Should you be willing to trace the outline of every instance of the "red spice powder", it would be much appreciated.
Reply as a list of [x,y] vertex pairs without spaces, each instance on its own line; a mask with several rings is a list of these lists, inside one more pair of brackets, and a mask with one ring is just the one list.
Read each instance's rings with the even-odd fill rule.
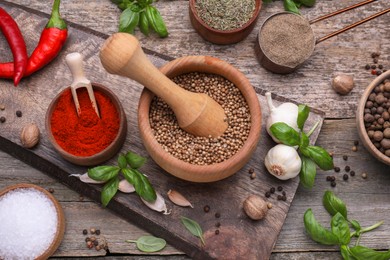
[[117,135],[119,130],[120,121],[118,112],[109,97],[96,89],[94,92],[100,115],[100,119],[96,114],[91,103],[86,89],[82,88],[77,91],[79,101],[81,110],[80,117],[77,114],[70,89],[66,90],[60,97],[52,114],[51,123],[51,127],[52,133],[57,143],[66,151],[74,155],[84,157],[93,155],[101,151],[111,144]]

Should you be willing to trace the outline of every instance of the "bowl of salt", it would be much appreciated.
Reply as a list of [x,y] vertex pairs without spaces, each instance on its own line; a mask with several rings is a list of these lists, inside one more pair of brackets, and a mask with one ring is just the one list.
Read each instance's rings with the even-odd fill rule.
[[36,185],[23,183],[9,186],[0,192],[0,259],[34,259],[41,260],[49,258],[58,248],[62,240],[65,229],[65,220],[63,211],[61,206],[55,198],[46,190]]

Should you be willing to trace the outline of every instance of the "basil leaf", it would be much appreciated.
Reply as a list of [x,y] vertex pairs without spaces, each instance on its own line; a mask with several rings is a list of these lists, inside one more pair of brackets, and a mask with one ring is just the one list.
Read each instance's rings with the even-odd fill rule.
[[297,8],[299,8],[303,5],[299,2],[298,1],[298,0],[293,0]]
[[289,11],[297,14],[301,14],[300,13],[296,5],[293,0],[284,0],[284,7],[286,11]]
[[326,229],[320,224],[318,223],[313,214],[311,209],[310,208],[305,212],[304,217],[304,223],[307,234],[308,233],[312,240],[325,245],[335,245],[339,244],[339,241],[337,236],[330,231]]
[[125,32],[129,33],[134,34],[134,30],[138,24],[139,22],[139,13],[133,11],[131,6],[124,10],[120,16],[119,23],[119,32]]
[[203,237],[203,232],[199,224],[195,221],[191,219],[185,217],[181,217],[181,221],[186,228],[191,232],[191,234],[197,237],[199,237],[203,245],[205,245],[205,243]]
[[332,217],[331,224],[332,233],[335,234],[338,238],[340,245],[348,245],[350,241],[350,229],[348,223],[341,213],[337,213]]
[[341,253],[342,256],[344,260],[356,260],[356,258],[351,255],[349,251],[349,247],[345,245],[341,245],[340,249]]
[[317,0],[296,0],[305,6],[307,7],[311,7],[315,5],[316,1]]
[[309,145],[309,141],[310,143],[309,137],[303,132],[300,133],[301,135],[299,147],[300,149],[304,149],[308,147]]
[[149,5],[149,6],[146,7],[145,12],[149,22],[154,31],[161,37],[166,37],[168,36],[168,32],[165,24],[158,10],[154,7]]
[[324,193],[323,200],[323,204],[326,210],[333,216],[339,213],[346,219],[347,219],[347,209],[345,203],[332,192],[331,191],[327,191]]
[[136,169],[140,168],[146,161],[146,158],[142,157],[137,154],[130,151],[130,152],[127,153],[126,156],[127,163],[129,164],[131,168]]
[[305,123],[308,117],[310,112],[310,108],[308,106],[304,105],[299,105],[298,107],[298,111],[297,124],[300,130],[302,131]]
[[386,260],[390,259],[390,250],[385,252],[380,252],[366,247],[360,246],[356,246],[349,249],[349,250],[353,257],[354,257],[359,260],[368,260],[366,259],[373,260]]
[[118,189],[119,182],[119,178],[115,177],[105,184],[101,192],[101,201],[104,207],[106,207],[110,201],[114,196],[116,193]]
[[137,194],[141,197],[147,201],[152,202],[156,200],[157,196],[155,191],[151,185],[149,181],[143,174],[138,171],[134,169],[122,169],[122,172],[126,180],[133,185]]
[[294,146],[299,145],[300,141],[300,137],[298,132],[294,129],[285,123],[281,122],[278,122],[271,125],[270,130],[274,137],[275,137],[282,143],[290,146]]
[[139,27],[142,33],[147,36],[149,35],[149,22],[148,20],[145,12],[141,12],[140,14]]
[[136,240],[137,241],[131,240],[127,240],[124,242],[132,243],[136,243],[137,248],[141,251],[146,252],[157,252],[161,250],[166,246],[166,242],[164,239],[155,237],[153,236],[141,236],[141,237]]
[[350,223],[352,226],[356,231],[357,232],[359,232],[361,229],[361,227],[359,222],[355,220],[351,220]]
[[126,157],[122,154],[120,155],[119,156],[117,162],[118,160],[118,166],[122,169],[127,168],[127,162]]
[[300,174],[300,181],[302,185],[306,188],[312,188],[314,185],[316,174],[316,166],[314,162],[309,158],[303,155],[301,156],[302,164]]
[[88,176],[92,179],[98,181],[107,181],[117,176],[120,170],[120,168],[115,166],[100,166],[89,169],[88,170]]
[[323,170],[329,170],[333,169],[333,160],[332,158],[326,150],[321,147],[317,146],[309,146],[306,148],[301,150],[304,154],[305,155],[309,157]]

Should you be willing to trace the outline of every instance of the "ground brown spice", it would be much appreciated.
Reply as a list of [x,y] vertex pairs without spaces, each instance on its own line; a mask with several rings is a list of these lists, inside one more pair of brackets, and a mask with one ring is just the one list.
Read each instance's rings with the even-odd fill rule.
[[222,162],[230,158],[241,148],[248,137],[251,125],[251,119],[248,106],[239,89],[231,82],[220,76],[211,74],[197,73],[191,73],[178,76],[172,79],[175,83],[184,88],[191,91],[201,93],[206,93],[220,104],[224,108],[228,121],[229,126],[223,135],[217,138],[196,137],[186,132],[179,127],[173,111],[169,107],[162,99],[155,97],[152,102],[150,110],[150,124],[157,141],[162,145],[163,149],[179,159],[193,164],[202,165],[208,165]]
[[294,14],[284,13],[272,17],[264,24],[260,32],[259,37],[260,45],[265,55],[272,61],[277,64],[287,66],[292,68],[302,63],[309,58],[314,48],[314,36],[312,30],[308,21],[300,16]]

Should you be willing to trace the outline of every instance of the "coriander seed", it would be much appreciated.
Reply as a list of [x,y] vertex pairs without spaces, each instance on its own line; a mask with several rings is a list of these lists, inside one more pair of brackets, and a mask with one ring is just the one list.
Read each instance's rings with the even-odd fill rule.
[[358,150],[357,146],[353,146],[352,149],[353,152],[356,152]]
[[362,177],[363,179],[367,179],[368,175],[367,177],[367,173],[362,173]]
[[272,209],[273,205],[272,203],[267,203],[267,207],[268,209]]
[[0,110],[3,110],[1,111],[5,110],[5,105],[3,104],[0,105]]
[[91,234],[95,234],[96,229],[95,228],[91,228],[90,230]]
[[251,180],[252,178],[252,180],[256,178],[256,174],[254,173],[252,173],[250,177]]

